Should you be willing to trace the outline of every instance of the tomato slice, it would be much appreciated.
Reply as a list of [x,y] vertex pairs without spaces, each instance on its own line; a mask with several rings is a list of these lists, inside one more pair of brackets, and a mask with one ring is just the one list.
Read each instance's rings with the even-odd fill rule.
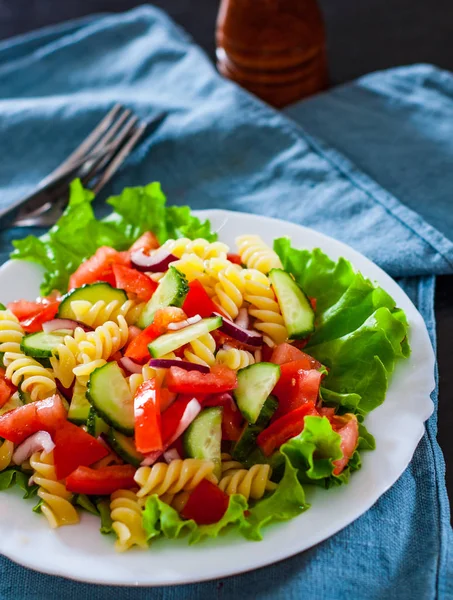
[[231,262],[235,264],[241,265],[243,264],[240,255],[233,253],[228,253],[227,255],[227,259]]
[[237,441],[242,433],[242,424],[243,418],[233,399],[230,394],[226,393],[220,394],[211,394],[201,401],[203,407],[216,406],[223,406],[222,423],[222,440]]
[[165,448],[173,437],[178,428],[188,404],[193,398],[193,396],[188,396],[180,395],[161,415],[161,429],[163,444]]
[[114,264],[112,268],[115,279],[115,286],[127,292],[125,293],[135,295],[139,301],[148,302],[157,288],[158,284],[150,279],[147,275],[127,266],[118,264]]
[[0,408],[6,404],[10,400],[11,396],[17,389],[5,376],[5,370],[0,368]]
[[343,453],[343,457],[334,461],[335,467],[333,473],[335,475],[339,475],[347,465],[357,446],[359,434],[358,427],[358,422],[356,416],[350,413],[348,413],[342,416],[333,416],[329,419],[332,425],[332,428],[340,435],[341,439],[340,447]]
[[120,489],[129,489],[137,486],[134,480],[134,476],[136,469],[131,465],[114,465],[95,469],[85,466],[80,466],[66,478],[66,486],[67,490],[74,493],[100,495],[108,495]]
[[166,383],[169,390],[178,393],[193,395],[217,393],[231,391],[237,387],[237,377],[235,371],[223,365],[214,365],[209,373],[201,373],[197,371],[187,371],[178,367],[171,367],[166,379]]
[[312,401],[307,403],[281,417],[260,433],[257,437],[257,443],[261,448],[266,456],[270,455],[284,443],[293,437],[301,433],[304,427],[304,422],[305,416],[318,414]]
[[81,264],[77,270],[70,276],[69,289],[80,287],[85,284],[89,284],[98,281],[106,281],[112,285],[115,285],[115,281],[112,268],[112,264],[117,264],[130,266],[130,261],[127,253],[121,253],[107,246],[99,247],[95,254]]
[[194,280],[189,285],[189,290],[182,307],[188,317],[192,317],[196,315],[199,315],[204,318],[210,317],[215,312],[219,312],[219,309],[210,298],[202,285],[198,280]]
[[135,431],[135,439],[136,449],[140,452],[145,454],[163,449],[161,430],[160,399],[160,391],[155,378],[151,378],[143,383],[138,389],[134,397]]
[[43,308],[43,304],[39,302],[35,302],[24,300],[18,300],[7,304],[7,308],[20,320],[24,320],[29,318],[35,315],[40,312]]
[[307,402],[316,403],[318,399],[320,385],[322,374],[318,371],[314,369],[306,370],[297,366],[305,361],[295,361],[281,365],[281,376],[274,389],[273,392],[280,402],[277,410],[273,416],[272,421],[275,421],[283,415],[292,411]]
[[129,250],[130,254],[135,251],[142,250],[147,253],[160,247],[159,241],[153,232],[147,231],[133,243]]
[[37,313],[30,317],[21,320],[20,323],[22,327],[26,333],[33,333],[41,331],[43,323],[54,319],[57,313],[60,302],[58,301],[47,304],[43,309],[43,305],[41,303],[41,310]]
[[290,362],[302,360],[306,360],[306,366],[300,367],[307,369],[319,369],[322,365],[316,359],[305,353],[291,344],[287,343],[282,343],[275,347],[272,354],[270,362],[281,365]]
[[181,512],[181,516],[186,519],[191,519],[200,525],[206,525],[218,522],[224,515],[228,507],[229,501],[229,496],[216,485],[205,479],[203,479],[191,493],[187,502]]
[[183,321],[187,319],[187,316],[183,309],[177,307],[173,307],[169,306],[161,309],[158,309],[155,314],[153,320],[153,324],[159,329],[161,333],[165,333],[168,327],[171,323],[175,323]]
[[147,345],[161,335],[161,331],[152,323],[131,341],[126,350],[125,355],[138,363],[142,364],[151,358]]
[[14,443],[19,444],[31,435],[38,431],[43,430],[53,434],[56,430],[66,419],[66,411],[59,396],[55,395],[44,400],[30,403],[9,411],[0,417],[0,436]]
[[98,440],[73,423],[66,421],[56,429],[54,436],[54,456],[55,468],[57,479],[63,479],[66,477],[80,466],[88,466],[106,456],[110,452]]

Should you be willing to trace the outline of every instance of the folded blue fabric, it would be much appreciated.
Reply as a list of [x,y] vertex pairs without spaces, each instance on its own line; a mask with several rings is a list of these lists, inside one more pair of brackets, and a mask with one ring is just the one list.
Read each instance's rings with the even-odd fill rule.
[[[80,20],[0,44],[0,142],[4,151],[0,168],[0,204],[6,204],[28,192],[72,150],[116,101],[124,102],[144,118],[165,111],[166,119],[131,155],[106,193],[120,191],[124,186],[142,184],[159,179],[171,203],[201,208],[220,207],[291,219],[349,243],[396,276],[424,316],[435,345],[433,304],[434,274],[453,273],[453,242],[418,215],[423,212],[417,204],[409,208],[322,140],[307,134],[299,125],[267,107],[232,84],[221,79],[201,51],[159,10],[143,7],[125,14]],[[270,567],[222,581],[153,590],[93,586],[38,574],[1,559],[0,599],[98,598],[247,598],[443,598],[453,597],[451,569],[453,544],[444,479],[443,458],[436,441],[436,418],[434,414],[410,465],[398,482],[362,517],[334,537],[304,553]],[[343,135],[346,141],[345,154],[362,158],[359,122],[355,140],[338,125],[335,147],[340,148]],[[444,116],[451,108],[451,100],[447,99],[425,114],[432,130],[440,130]],[[311,114],[316,115],[318,99],[312,99],[309,108],[293,107],[293,118],[311,123]],[[0,259],[7,259],[10,240],[25,233],[17,229],[1,234]],[[370,174],[381,157],[377,146],[373,163],[372,139],[364,168]],[[328,111],[322,116],[326,130],[337,122],[342,112]],[[402,103],[399,119],[410,130],[411,105]],[[413,174],[406,170],[400,176],[409,199]],[[392,99],[392,87],[384,84],[393,73],[374,76]],[[358,93],[356,102],[366,114],[367,96]],[[434,185],[425,205],[438,201]],[[376,118],[375,128],[382,131],[384,120]],[[412,71],[400,76],[409,82]],[[388,136],[395,131],[390,118]],[[423,143],[419,145],[419,157],[423,157]],[[97,200],[97,210],[105,210]]]

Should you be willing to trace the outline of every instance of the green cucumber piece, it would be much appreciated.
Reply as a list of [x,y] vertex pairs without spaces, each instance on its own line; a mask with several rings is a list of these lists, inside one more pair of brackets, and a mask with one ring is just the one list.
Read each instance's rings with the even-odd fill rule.
[[38,332],[26,335],[22,338],[20,346],[21,351],[28,356],[41,359],[44,358],[52,358],[53,352],[58,345],[62,343],[66,332],[62,333],[55,332],[51,333]]
[[307,336],[314,331],[315,325],[315,313],[307,296],[294,280],[289,273],[281,269],[272,269],[269,273],[269,279],[277,298],[288,333],[289,339],[301,339]]
[[87,427],[87,432],[91,435],[96,438],[103,433],[107,433],[109,431],[109,427],[102,418],[98,416],[94,408],[91,405],[88,415],[86,423]]
[[131,436],[134,434],[134,410],[133,399],[127,382],[120,368],[116,362],[110,362],[103,366],[94,370],[90,377],[87,389],[87,397],[96,412],[106,423],[122,433]]
[[138,320],[137,325],[143,329],[152,323],[155,313],[159,309],[170,306],[181,307],[189,290],[187,279],[184,274],[179,271],[174,267],[170,266],[166,274],[161,280],[157,289],[143,310]]
[[111,447],[123,460],[137,467],[139,467],[145,456],[136,450],[134,439],[130,437],[128,437],[110,427],[108,434],[108,440]]
[[149,352],[153,358],[158,358],[181,347],[182,346],[218,328],[222,325],[222,317],[211,317],[199,321],[173,333],[168,333],[160,336],[148,345]]
[[232,449],[232,457],[241,462],[245,461],[252,451],[256,450],[256,439],[258,435],[268,424],[278,407],[278,401],[274,396],[270,395],[265,401],[255,425],[245,424],[239,438],[234,445]]
[[121,305],[128,300],[126,292],[118,288],[114,288],[109,284],[105,282],[99,282],[97,283],[84,285],[69,292],[64,296],[60,304],[58,312],[58,318],[71,319],[75,320],[77,318],[71,308],[71,302],[75,300],[83,300],[88,301],[93,304],[101,300],[107,304],[113,301],[117,301]]
[[6,310],[6,306],[1,303],[0,304],[0,310]]
[[87,423],[88,416],[90,411],[91,405],[86,396],[85,388],[84,390],[82,387],[82,391],[78,393],[74,393],[71,400],[68,413],[68,420],[74,423],[79,425]]
[[215,465],[214,474],[219,480],[221,475],[221,459],[222,417],[223,411],[222,407],[213,407],[202,410],[185,432],[183,439],[184,449],[188,457],[213,461]]
[[261,410],[258,418],[255,425],[261,430],[265,428],[276,411],[278,407],[278,400],[274,395],[269,395],[264,404]]
[[32,402],[31,394],[22,390],[21,385],[19,385],[17,392],[22,404],[28,404]]
[[245,419],[252,424],[256,423],[267,398],[271,393],[277,382],[280,376],[280,366],[272,363],[263,362],[253,364],[238,371],[237,375],[238,383],[237,387],[233,392],[237,405]]

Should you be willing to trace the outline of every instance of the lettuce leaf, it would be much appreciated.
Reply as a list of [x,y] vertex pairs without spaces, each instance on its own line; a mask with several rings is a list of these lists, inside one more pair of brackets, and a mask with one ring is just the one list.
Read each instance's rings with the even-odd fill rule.
[[389,379],[397,359],[406,357],[411,353],[407,338],[408,325],[404,312],[396,306],[390,295],[381,288],[354,271],[351,264],[342,258],[334,262],[319,249],[313,251],[293,249],[288,238],[280,238],[274,241],[274,248],[280,258],[285,269],[289,271],[307,295],[317,299],[316,318],[316,328],[307,345],[307,351],[327,367],[329,372],[323,383],[321,394],[326,403],[360,415],[366,414],[384,401]]
[[83,188],[79,179],[71,182],[69,202],[65,212],[56,224],[42,237],[31,236],[12,242],[15,248],[10,258],[32,261],[42,266],[45,272],[41,292],[44,296],[54,289],[66,291],[70,274],[75,271],[82,262],[93,254],[100,246],[107,245],[119,250],[125,250],[144,232],[150,230],[154,232],[161,243],[170,238],[183,236],[191,238],[204,237],[212,242],[217,236],[211,230],[209,221],[202,222],[191,214],[188,207],[166,207],[166,199],[158,182],[141,187],[126,188],[119,196],[110,197],[107,201],[113,208],[112,213],[103,219],[97,219],[92,208],[94,193]]
[[37,493],[38,487],[37,485],[30,486],[28,483],[30,475],[25,473],[18,467],[9,467],[0,473],[0,491],[3,491],[15,485],[17,485],[24,493],[23,499],[32,498]]

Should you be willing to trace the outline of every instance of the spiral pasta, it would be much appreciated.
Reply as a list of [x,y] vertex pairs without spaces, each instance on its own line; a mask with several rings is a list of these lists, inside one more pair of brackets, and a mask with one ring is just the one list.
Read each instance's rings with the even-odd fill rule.
[[140,488],[136,495],[140,498],[145,498],[150,495],[155,494],[159,496],[166,494],[175,494],[181,491],[188,491],[193,489],[205,478],[215,482],[218,482],[213,474],[214,466],[214,462],[198,459],[187,459],[183,460],[174,460],[169,464],[161,463],[157,463],[150,467],[140,467],[136,472],[134,478]]
[[216,343],[213,337],[209,332],[192,341],[184,351],[184,358],[190,362],[210,367],[217,361],[214,354],[216,349]]
[[133,491],[120,489],[112,494],[110,506],[112,523],[112,528],[117,535],[117,539],[115,543],[115,549],[121,552],[126,550],[135,545],[144,548],[148,547],[146,535],[142,525],[142,508],[139,504],[136,494]]
[[10,441],[4,440],[0,447],[0,471],[2,471],[8,467],[11,464],[12,456],[14,452],[14,444]]
[[216,257],[225,259],[230,247],[221,242],[209,242],[202,238],[191,240],[187,238],[180,238],[175,240],[173,239],[167,240],[162,247],[172,254],[179,258],[180,258],[185,254],[193,254],[204,260]]
[[256,235],[244,235],[236,238],[236,242],[239,254],[243,263],[249,268],[256,269],[266,275],[272,268],[283,268],[280,260],[277,254],[264,242],[260,236]]
[[[147,365],[144,365],[141,373],[133,374],[128,377],[127,381],[132,397],[134,397],[140,385],[151,378],[155,377],[159,386],[161,386],[166,373],[166,369],[155,369]],[[164,358],[170,358],[170,355],[165,355]]]
[[242,369],[250,365],[255,363],[255,359],[252,353],[247,351],[234,348],[223,348],[218,351],[216,358],[216,363],[225,365],[234,370]]
[[96,328],[108,321],[117,321],[120,316],[124,318],[129,325],[134,324],[138,319],[143,308],[144,303],[137,303],[132,300],[128,300],[122,304],[118,300],[114,300],[108,303],[102,300],[92,303],[86,300],[74,300],[70,302],[70,307],[75,319],[91,327]]
[[[9,352],[10,353],[20,353],[20,346],[24,333],[19,321],[11,311],[7,309],[5,310],[0,310],[0,352],[3,353]],[[5,367],[7,365],[4,360]]]
[[244,273],[245,289],[244,298],[250,305],[248,313],[257,320],[254,325],[255,329],[263,333],[265,341],[270,345],[282,343],[288,338],[287,330],[281,312],[280,307],[276,299],[269,280],[267,276],[255,269],[245,269]]
[[187,502],[190,495],[190,491],[182,491],[175,494],[166,493],[159,498],[164,502],[168,504],[178,512],[180,512],[185,506]]
[[238,493],[243,495],[247,500],[251,499],[258,500],[263,497],[266,491],[275,489],[277,485],[269,480],[271,473],[270,465],[264,464],[257,464],[248,469],[229,469],[224,472],[219,483],[219,488],[229,495]]
[[62,343],[57,346],[53,351],[53,355],[50,359],[51,366],[53,370],[56,379],[60,381],[65,388],[69,388],[72,384],[75,378],[74,369],[78,364],[77,359],[79,352],[79,344],[72,336],[68,335],[63,338]]
[[214,288],[215,295],[213,299],[216,304],[232,319],[236,318],[244,300],[243,296],[245,289],[243,271],[240,266],[225,260],[215,258],[209,260],[207,266],[207,271],[211,278],[216,280]]
[[30,464],[34,472],[33,477],[34,482],[40,486],[38,490],[38,495],[43,501],[41,508],[42,512],[46,517],[51,527],[54,528],[65,525],[75,524],[79,522],[79,517],[76,510],[69,500],[72,496],[67,490],[63,482],[57,480],[55,472],[53,457],[53,451],[47,454],[43,451],[34,453],[30,459]]
[[21,352],[6,352],[4,356],[4,364],[9,366],[7,366],[5,375],[16,387],[20,387],[23,392],[30,394],[31,401],[40,400],[46,398],[53,394],[56,389],[55,379],[52,370],[45,368],[33,358],[27,356]]

